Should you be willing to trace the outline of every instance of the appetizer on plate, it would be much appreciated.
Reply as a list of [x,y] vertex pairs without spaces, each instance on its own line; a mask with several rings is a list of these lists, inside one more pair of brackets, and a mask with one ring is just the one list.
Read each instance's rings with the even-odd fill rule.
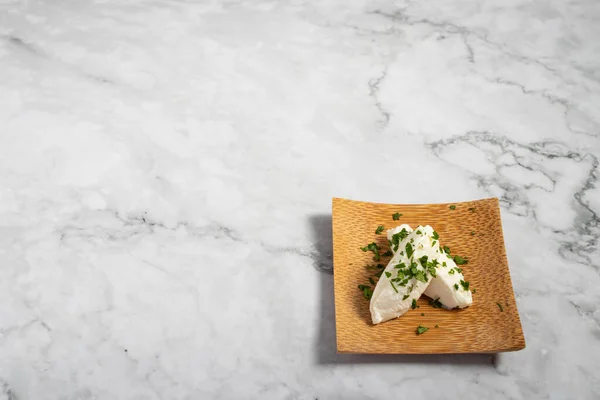
[[456,262],[466,263],[461,257],[449,257],[449,251],[440,246],[439,236],[431,226],[419,226],[413,230],[409,225],[403,224],[386,232],[393,256],[381,275],[372,294],[370,302],[370,309],[373,325],[401,316],[410,309],[416,308],[416,301],[423,294],[431,298],[434,305],[448,309],[469,307],[472,303],[472,295],[462,273],[462,269],[457,266]]

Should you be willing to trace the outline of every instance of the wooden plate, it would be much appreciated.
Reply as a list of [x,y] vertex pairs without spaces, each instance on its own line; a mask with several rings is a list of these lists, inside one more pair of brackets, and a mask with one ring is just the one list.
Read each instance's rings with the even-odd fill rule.
[[[396,205],[371,203],[333,198],[333,227],[334,273],[337,349],[341,353],[419,354],[460,353],[490,353],[521,350],[526,346],[516,304],[507,262],[498,200],[494,198],[453,204]],[[359,283],[369,285],[369,279],[376,271],[366,269],[366,265],[373,264],[373,253],[360,251],[360,247],[375,241],[383,248],[382,252],[388,248],[385,232],[379,235],[374,233],[381,224],[387,229],[406,223],[414,227],[418,225],[430,225],[440,234],[440,243],[451,248],[452,253],[468,257],[469,263],[461,266],[466,279],[474,290],[472,307],[461,310],[436,309],[428,305],[428,300],[424,295],[418,302],[420,308],[408,312],[399,318],[376,325],[372,325],[368,302],[358,288]],[[420,325],[430,328],[425,334],[417,335],[416,328]],[[403,214],[397,222],[391,218],[396,212]],[[388,265],[389,258],[382,258],[381,263]]]

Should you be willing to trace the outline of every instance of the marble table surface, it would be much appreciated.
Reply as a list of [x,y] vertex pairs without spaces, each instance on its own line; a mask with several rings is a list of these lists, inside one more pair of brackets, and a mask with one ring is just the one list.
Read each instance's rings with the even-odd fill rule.
[[[572,2],[488,1],[215,1],[154,0],[142,1],[80,1],[0,0],[0,399],[346,399],[419,398],[600,399],[600,223],[600,45],[600,3],[593,0]],[[497,355],[389,356],[336,355],[335,346],[331,244],[331,198],[335,197],[394,203],[450,202],[490,197],[500,197],[508,258],[527,345],[524,351]]]

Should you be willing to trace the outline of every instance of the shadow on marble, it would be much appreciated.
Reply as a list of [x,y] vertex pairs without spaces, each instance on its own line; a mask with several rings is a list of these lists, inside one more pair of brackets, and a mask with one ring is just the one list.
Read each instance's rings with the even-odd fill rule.
[[349,354],[338,354],[336,348],[335,316],[334,299],[333,267],[332,254],[333,250],[332,239],[332,220],[331,215],[317,215],[309,217],[316,251],[314,259],[314,266],[320,273],[320,309],[319,334],[314,346],[316,364],[375,364],[398,363],[435,364],[468,365],[478,364],[494,366],[496,362],[497,354],[463,354],[441,355],[371,355]]

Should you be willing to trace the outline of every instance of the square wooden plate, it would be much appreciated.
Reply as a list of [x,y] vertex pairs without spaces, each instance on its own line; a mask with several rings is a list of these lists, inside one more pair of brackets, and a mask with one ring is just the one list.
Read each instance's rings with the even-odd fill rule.
[[[333,225],[334,273],[337,348],[339,353],[418,354],[462,353],[490,353],[521,350],[526,346],[516,304],[507,262],[498,200],[494,198],[468,202],[448,204],[398,205],[370,203],[333,198]],[[469,263],[461,266],[466,279],[476,291],[473,295],[473,305],[463,310],[450,310],[432,308],[424,295],[418,302],[420,308],[408,312],[399,318],[376,325],[371,322],[369,303],[358,288],[359,283],[369,285],[369,279],[376,271],[366,269],[366,265],[373,264],[373,252],[362,252],[359,248],[374,241],[385,251],[389,248],[385,232],[376,236],[375,231],[380,224],[389,229],[404,223],[414,226],[431,225],[439,234],[441,244],[450,247],[452,253],[468,257]],[[416,328],[420,325],[430,328],[423,335],[416,335]],[[391,218],[396,212],[403,214],[397,222]],[[387,265],[389,258],[382,258],[380,262]]]

